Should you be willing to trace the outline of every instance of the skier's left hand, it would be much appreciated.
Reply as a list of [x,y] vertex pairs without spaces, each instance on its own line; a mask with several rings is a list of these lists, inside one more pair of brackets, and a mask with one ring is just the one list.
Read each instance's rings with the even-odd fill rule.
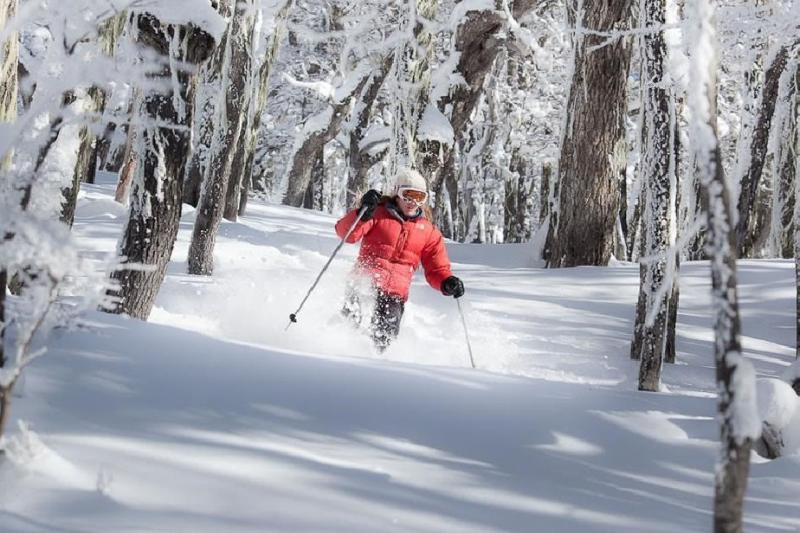
[[458,277],[454,276],[450,276],[443,281],[441,287],[441,291],[444,295],[448,296],[452,296],[455,298],[459,298],[464,295],[465,289],[462,281]]

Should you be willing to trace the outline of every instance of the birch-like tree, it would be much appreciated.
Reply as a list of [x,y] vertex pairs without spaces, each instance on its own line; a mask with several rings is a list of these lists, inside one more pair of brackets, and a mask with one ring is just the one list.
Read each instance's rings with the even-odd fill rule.
[[714,320],[714,340],[721,444],[716,467],[714,509],[714,530],[719,533],[741,532],[744,497],[747,484],[752,443],[759,436],[761,426],[755,403],[755,372],[751,363],[742,356],[741,328],[737,292],[736,265],[736,235],[733,229],[734,211],[724,174],[717,132],[716,107],[716,71],[718,67],[717,40],[715,33],[713,4],[708,0],[698,0],[692,4],[691,16],[693,37],[689,94],[689,105],[692,115],[692,143],[705,199],[703,209],[706,220],[708,253],[711,259],[712,305]]
[[[659,390],[661,369],[670,333],[674,344],[674,329],[667,328],[672,296],[672,284],[676,274],[676,254],[672,250],[675,244],[677,183],[675,153],[676,116],[674,86],[668,72],[667,47],[663,29],[642,35],[640,55],[642,62],[641,99],[641,162],[639,168],[643,190],[642,243],[643,251],[640,270],[640,290],[631,353],[632,358],[640,360],[639,390],[654,391]],[[639,26],[643,28],[663,28],[666,21],[666,0],[642,0],[639,7]]]

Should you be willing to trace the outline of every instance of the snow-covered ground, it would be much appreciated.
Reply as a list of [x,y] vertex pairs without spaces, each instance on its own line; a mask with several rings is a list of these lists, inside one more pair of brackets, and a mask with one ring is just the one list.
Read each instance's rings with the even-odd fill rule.
[[[639,270],[635,265],[555,270],[533,269],[528,246],[449,245],[450,255],[466,285],[465,310],[478,370],[468,369],[468,353],[456,303],[429,289],[418,274],[398,341],[379,357],[365,334],[338,319],[344,281],[357,248],[345,247],[288,332],[288,320],[336,244],[332,216],[254,202],[238,224],[224,222],[217,245],[215,277],[202,279],[184,274],[193,214],[187,208],[170,270],[149,323],[98,313],[87,316],[91,328],[55,334],[49,353],[29,369],[23,396],[15,399],[8,459],[0,467],[0,531],[126,532],[355,531],[373,532],[558,531],[690,532],[710,530],[714,466],[717,444],[707,264],[684,264],[678,332],[678,364],[665,368],[663,394],[635,392],[637,368],[627,359]],[[778,377],[794,359],[794,268],[790,261],[741,261],[740,285],[745,351],[761,376]],[[746,531],[800,531],[800,455],[768,462],[754,455],[746,511]],[[112,183],[84,187],[74,230],[89,253],[101,259],[115,248],[126,210],[113,202]]]

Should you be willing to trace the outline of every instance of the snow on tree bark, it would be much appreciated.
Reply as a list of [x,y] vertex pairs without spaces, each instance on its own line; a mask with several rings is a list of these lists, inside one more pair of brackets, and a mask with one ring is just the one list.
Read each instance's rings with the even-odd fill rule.
[[393,68],[394,72],[393,80],[396,99],[393,111],[392,136],[389,154],[390,169],[393,174],[398,166],[418,167],[429,182],[435,170],[434,160],[438,160],[438,155],[431,158],[424,146],[432,141],[417,138],[424,114],[429,103],[429,92],[431,81],[431,62],[433,58],[433,36],[431,29],[439,8],[439,0],[411,0],[413,7],[407,11],[401,25],[401,31],[407,35],[406,42],[394,50]]
[[254,84],[250,109],[250,117],[243,146],[245,151],[242,173],[243,184],[238,206],[238,215],[242,217],[245,213],[249,191],[253,184],[258,135],[260,130],[262,117],[266,109],[270,78],[276,62],[280,44],[285,34],[287,20],[294,0],[287,0],[275,16],[275,29],[269,38],[264,57],[259,67],[258,74],[252,78]]
[[770,221],[765,229],[766,239],[763,251],[767,257],[793,258],[793,213],[795,198],[793,189],[796,170],[796,153],[794,147],[795,132],[797,117],[795,113],[796,81],[800,56],[794,55],[781,77],[772,129],[770,133],[769,148],[771,162],[768,173],[772,179],[770,202]]
[[607,38],[603,35],[623,28],[630,14],[630,1],[584,3],[578,0],[574,44],[574,69],[567,107],[558,174],[560,192],[555,224],[551,224],[546,246],[549,256],[545,258],[549,267],[563,267],[581,265],[606,265],[613,251],[614,231],[619,209],[618,179],[625,166],[625,124],[627,79],[631,56],[631,43],[622,34]]
[[371,146],[362,146],[372,112],[380,90],[393,65],[394,55],[389,53],[380,68],[374,72],[359,101],[356,115],[353,120],[354,124],[349,133],[349,151],[348,158],[349,168],[346,199],[346,205],[351,206],[355,204],[360,195],[367,191],[367,175],[370,168],[384,157],[386,150],[379,150],[377,154],[374,154]]
[[371,73],[362,71],[356,74],[361,78],[353,89],[337,101],[333,102],[330,108],[308,121],[298,141],[297,147],[294,153],[289,173],[287,190],[283,201],[285,205],[300,207],[304,206],[309,199],[309,187],[312,181],[312,174],[321,156],[325,145],[336,137],[340,130],[343,122],[349,113],[356,96],[360,94],[371,77]]
[[120,246],[120,253],[131,266],[123,266],[111,276],[119,285],[109,293],[116,298],[116,303],[109,311],[144,319],[148,317],[164,277],[177,234],[181,208],[182,177],[189,152],[189,126],[191,122],[191,108],[187,100],[190,72],[178,65],[179,61],[194,65],[204,62],[213,50],[214,37],[194,25],[163,24],[150,13],[135,14],[138,42],[158,55],[163,61],[161,67],[150,74],[154,83],[145,87],[141,112],[144,116],[139,139],[134,181],[131,192],[129,217]]
[[[675,241],[674,229],[675,223],[676,166],[674,156],[675,115],[674,94],[670,87],[671,80],[666,71],[667,49],[663,31],[645,34],[642,38],[641,53],[642,62],[642,149],[640,169],[644,196],[642,223],[643,227],[643,252],[640,285],[639,307],[644,306],[636,315],[637,323],[634,329],[636,335],[631,352],[635,359],[640,359],[639,390],[659,391],[661,367],[665,357],[672,292],[672,282],[675,270],[675,255],[671,249]],[[640,27],[662,27],[666,20],[666,0],[642,0],[640,7]]]
[[747,162],[741,173],[740,193],[737,206],[738,216],[736,231],[738,242],[738,254],[742,257],[746,257],[753,253],[758,230],[755,226],[756,218],[752,216],[757,204],[757,195],[767,155],[768,142],[774,114],[781,76],[786,68],[790,48],[786,45],[782,45],[778,50],[766,70],[757,119],[750,142],[750,147]]
[[[17,75],[18,69],[18,39],[15,32],[0,46],[0,96],[0,122],[11,122],[16,119],[17,109],[18,81]],[[4,354],[5,325],[5,304],[8,279],[6,270],[0,269],[0,369],[4,366],[5,359]],[[0,5],[0,29],[4,29],[9,19],[15,17],[18,0],[1,0]],[[12,154],[0,154],[0,172],[5,173],[11,164]]]
[[[454,85],[439,101],[431,103],[443,111],[450,110],[448,116],[454,137],[451,142],[428,142],[420,144],[421,156],[417,158],[431,177],[431,187],[436,196],[435,219],[449,237],[454,233],[449,220],[458,209],[458,186],[455,160],[456,156],[455,147],[464,139],[473,113],[483,94],[485,79],[492,69],[498,56],[504,48],[509,30],[504,8],[510,6],[510,12],[515,19],[521,19],[536,6],[536,0],[516,0],[512,2],[498,1],[479,8],[468,9],[464,18],[457,28],[454,41],[455,52],[459,54],[454,74],[463,82]],[[445,206],[445,190],[450,204]]]
[[723,170],[716,126],[716,73],[718,62],[713,6],[709,0],[696,0],[692,19],[694,38],[690,72],[689,103],[692,116],[692,142],[705,198],[703,208],[707,222],[707,247],[711,262],[712,292],[712,310],[714,317],[714,346],[718,394],[718,412],[721,446],[716,467],[714,509],[714,531],[721,533],[742,531],[743,504],[749,470],[750,452],[754,440],[760,433],[761,426],[755,402],[755,372],[751,363],[742,356],[736,273],[736,237],[732,224],[734,212]]
[[[794,192],[795,202],[793,208],[793,246],[795,267],[796,301],[796,358],[800,359],[800,180],[797,175],[797,155],[800,154],[800,64],[795,72],[795,98],[793,115],[794,115],[795,126],[790,141],[791,150],[795,157],[791,158],[795,167],[794,170]],[[796,389],[796,391],[800,396],[800,391]]]
[[[18,39],[16,33],[12,33],[4,43],[0,44],[0,122],[11,122],[15,120],[17,108],[18,80],[17,76],[18,52]],[[0,369],[5,365],[5,308],[7,285],[7,272],[0,266]],[[15,16],[17,5],[17,0],[0,0],[0,30],[4,29],[9,19]],[[11,154],[0,154],[0,174],[5,174],[11,162]],[[0,235],[0,238],[5,239],[5,235]],[[0,401],[5,401],[1,397]]]
[[232,166],[238,143],[245,127],[250,96],[249,76],[252,62],[251,47],[253,16],[252,3],[238,2],[232,8],[231,22],[228,29],[207,68],[217,70],[220,82],[218,95],[219,99],[214,106],[217,114],[213,122],[214,131],[207,164],[188,256],[188,273],[198,275],[211,275],[213,271],[213,253],[216,236],[225,210],[227,185],[232,178]]

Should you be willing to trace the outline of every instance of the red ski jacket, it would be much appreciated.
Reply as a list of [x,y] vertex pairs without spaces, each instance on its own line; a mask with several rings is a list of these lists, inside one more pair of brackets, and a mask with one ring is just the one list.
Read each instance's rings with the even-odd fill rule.
[[[422,264],[427,282],[436,290],[441,290],[441,283],[448,277],[452,275],[450,263],[445,247],[442,234],[433,224],[422,215],[406,219],[393,204],[381,204],[375,209],[374,216],[369,220],[358,223],[346,242],[353,243],[362,240],[356,269],[371,276],[375,285],[385,292],[407,300],[411,281],[415,270]],[[337,222],[335,229],[341,239],[356,220],[358,213],[357,209],[348,213]]]

